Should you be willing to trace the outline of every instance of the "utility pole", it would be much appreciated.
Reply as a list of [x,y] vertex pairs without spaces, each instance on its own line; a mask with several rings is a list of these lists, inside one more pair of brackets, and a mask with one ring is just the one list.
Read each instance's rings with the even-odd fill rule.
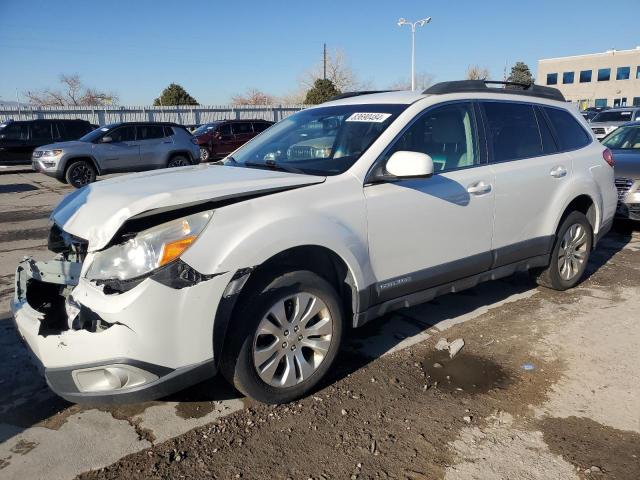
[[327,60],[327,56],[326,43],[324,43],[323,54],[323,79],[326,80],[326,72]]
[[407,25],[411,26],[412,38],[411,70],[411,89],[412,91],[416,89],[415,62],[415,39],[416,25],[421,27],[430,22],[432,17],[427,17],[427,18],[415,21],[416,22],[410,22],[403,18],[400,18],[396,25],[400,26]]

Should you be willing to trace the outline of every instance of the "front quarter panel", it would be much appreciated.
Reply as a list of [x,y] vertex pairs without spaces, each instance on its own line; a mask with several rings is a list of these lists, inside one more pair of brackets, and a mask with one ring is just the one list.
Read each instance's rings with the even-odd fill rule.
[[214,212],[213,218],[194,246],[183,255],[183,260],[202,273],[208,274],[226,272],[259,265],[279,253],[296,246],[313,245],[325,247],[339,255],[347,265],[359,290],[373,281],[367,247],[365,206],[361,183],[349,173],[334,177],[330,177],[323,183],[299,188],[256,198],[224,207]]

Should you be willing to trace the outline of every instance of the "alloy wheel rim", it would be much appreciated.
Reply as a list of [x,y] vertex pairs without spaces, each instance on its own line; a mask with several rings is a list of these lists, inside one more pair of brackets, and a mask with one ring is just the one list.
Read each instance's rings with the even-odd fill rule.
[[579,224],[573,224],[566,232],[561,241],[558,256],[558,268],[561,278],[566,281],[570,280],[581,274],[587,258],[587,233],[584,227]]
[[174,167],[178,167],[185,166],[188,164],[186,160],[184,158],[178,157],[180,158],[175,159],[171,162],[171,166]]
[[205,148],[201,148],[200,151],[201,160],[203,161],[207,161],[209,157],[209,153],[207,149]]
[[319,298],[311,293],[302,292],[280,299],[272,305],[259,323],[253,342],[253,358],[254,366],[260,378],[270,386],[282,388],[294,386],[308,379],[322,364],[330,348],[333,336],[333,319],[326,304]]
[[85,185],[90,183],[91,177],[91,170],[85,165],[76,165],[72,172],[72,180],[75,185]]

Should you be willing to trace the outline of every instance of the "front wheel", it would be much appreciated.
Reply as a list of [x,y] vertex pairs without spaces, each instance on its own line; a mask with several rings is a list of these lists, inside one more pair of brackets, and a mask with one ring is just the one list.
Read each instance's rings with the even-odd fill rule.
[[65,174],[65,178],[66,182],[76,188],[80,188],[93,182],[96,180],[96,170],[92,163],[86,160],[78,160],[70,164],[67,168]]
[[178,167],[187,166],[192,164],[190,160],[186,156],[182,155],[174,155],[169,161],[167,166],[170,168]]
[[538,284],[556,290],[562,291],[574,287],[580,280],[586,269],[592,247],[593,237],[592,228],[587,218],[582,212],[573,211],[564,219],[557,232],[549,266],[545,269],[532,272]]
[[200,158],[201,162],[205,162],[209,161],[210,157],[210,153],[208,149],[206,147],[202,146],[200,148]]
[[280,274],[256,283],[243,299],[244,303],[235,315],[226,338],[221,367],[223,374],[242,393],[264,403],[276,404],[290,402],[307,394],[325,375],[332,365],[340,349],[344,327],[344,319],[338,295],[330,283],[311,271],[294,271]]

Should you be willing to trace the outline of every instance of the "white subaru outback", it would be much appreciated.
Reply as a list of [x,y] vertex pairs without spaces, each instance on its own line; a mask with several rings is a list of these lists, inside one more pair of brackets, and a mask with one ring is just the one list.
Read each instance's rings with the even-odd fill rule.
[[288,402],[306,394],[328,375],[347,333],[382,314],[527,269],[540,284],[560,291],[575,286],[584,272],[591,250],[610,227],[617,203],[611,152],[597,142],[579,113],[554,89],[539,86],[490,88],[482,81],[442,82],[423,92],[391,92],[360,95],[352,94],[300,112],[276,124],[217,165],[202,165],[123,176],[93,184],[67,195],[53,212],[48,248],[58,254],[46,263],[27,258],[18,265],[12,309],[18,331],[43,368],[48,384],[58,395],[77,403],[131,402],[161,397],[212,376],[219,371],[243,393],[266,403]]

